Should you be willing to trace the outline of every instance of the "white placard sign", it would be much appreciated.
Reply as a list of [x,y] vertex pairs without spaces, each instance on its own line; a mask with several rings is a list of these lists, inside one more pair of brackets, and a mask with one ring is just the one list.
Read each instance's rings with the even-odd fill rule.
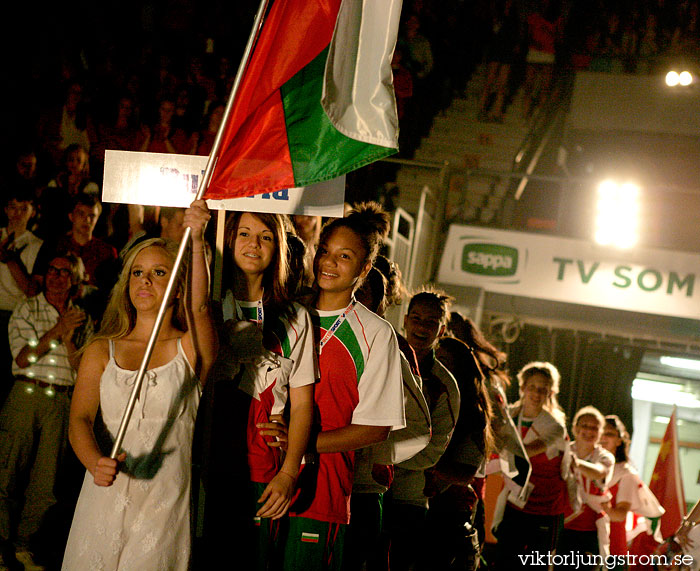
[[681,252],[647,249],[620,250],[599,246],[591,242],[533,234],[455,225],[451,225],[438,277],[440,283],[479,287],[491,292],[639,312],[696,319],[700,319],[700,283],[696,283],[700,273],[700,256]]
[[[206,167],[208,157],[204,156],[106,150],[103,186],[103,201],[116,203],[188,207],[196,194],[198,185]],[[343,217],[345,176],[307,187],[287,189],[243,198],[207,201],[209,208],[217,210],[238,210],[243,211],[314,215],[330,217]]]

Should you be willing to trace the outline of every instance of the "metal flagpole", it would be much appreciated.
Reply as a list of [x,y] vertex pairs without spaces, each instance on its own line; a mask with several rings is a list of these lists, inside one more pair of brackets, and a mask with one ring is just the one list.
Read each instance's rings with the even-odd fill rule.
[[[133,412],[150,359],[173,291],[178,272],[185,254],[191,234],[191,228],[187,227],[183,235],[174,264],[155,323],[140,366],[111,451],[110,457],[114,459],[118,456],[131,416]],[[260,31],[266,10],[270,0],[261,0],[254,21],[253,27],[237,72],[228,101],[209,156],[205,172],[200,182],[195,200],[201,199],[210,181],[214,168],[224,129],[228,121],[241,81]]]

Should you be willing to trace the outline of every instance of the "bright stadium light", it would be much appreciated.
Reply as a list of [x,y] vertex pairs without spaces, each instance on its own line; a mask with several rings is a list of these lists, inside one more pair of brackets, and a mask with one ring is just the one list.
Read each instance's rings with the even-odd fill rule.
[[667,356],[661,356],[660,359],[661,364],[672,367],[698,371],[700,371],[700,360],[686,358]]
[[595,236],[596,242],[602,245],[623,248],[629,248],[634,246],[638,240],[639,196],[639,186],[629,182],[620,185],[613,180],[603,180],[598,187],[598,197]]
[[668,405],[675,405],[685,408],[700,408],[700,401],[695,394],[685,391],[683,386],[675,383],[659,382],[641,378],[637,378],[633,381],[632,390],[632,399],[639,400]]
[[680,72],[672,70],[666,74],[665,78],[665,82],[667,86],[672,87],[686,87],[691,85],[694,81],[693,75],[690,71],[684,70]]

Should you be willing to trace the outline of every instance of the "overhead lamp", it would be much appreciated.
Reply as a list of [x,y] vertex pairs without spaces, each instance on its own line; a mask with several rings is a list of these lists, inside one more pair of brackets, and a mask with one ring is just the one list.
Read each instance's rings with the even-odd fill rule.
[[609,179],[601,182],[598,187],[598,196],[595,235],[596,242],[602,245],[629,248],[635,245],[638,239],[639,197],[639,188],[636,184],[629,182],[621,184]]
[[691,84],[693,80],[692,74],[690,72],[686,71],[682,71],[679,75],[679,82],[681,86],[687,86]]
[[665,77],[665,82],[667,86],[672,87],[678,87],[676,86],[686,87],[692,84],[694,79],[692,74],[690,71],[684,70],[679,72],[674,70],[670,70]]

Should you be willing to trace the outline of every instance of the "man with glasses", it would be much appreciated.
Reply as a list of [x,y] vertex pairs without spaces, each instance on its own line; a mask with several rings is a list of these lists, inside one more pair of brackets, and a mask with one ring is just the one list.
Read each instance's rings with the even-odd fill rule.
[[[84,311],[74,306],[72,299],[83,278],[83,262],[72,253],[55,254],[48,263],[41,293],[22,302],[14,311],[9,322],[9,340],[13,358],[12,369],[14,383],[0,414],[0,545],[5,566],[15,565],[15,557],[27,569],[44,569],[36,563],[30,549],[30,543],[39,530],[49,508],[56,503],[55,483],[66,449],[70,400],[79,361],[78,349],[92,329],[90,321]],[[18,522],[11,517],[20,509]]]

